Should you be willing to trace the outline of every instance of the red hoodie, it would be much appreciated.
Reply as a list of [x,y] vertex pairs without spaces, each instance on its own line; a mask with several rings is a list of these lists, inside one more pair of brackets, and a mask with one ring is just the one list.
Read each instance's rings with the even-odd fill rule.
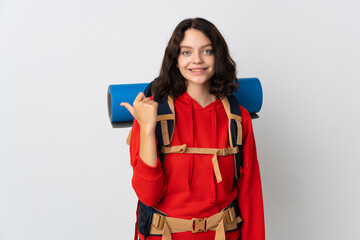
[[[234,184],[234,159],[232,155],[218,157],[219,166],[222,177],[222,182],[216,183],[212,162],[212,155],[189,154],[175,153],[167,154],[163,164],[158,159],[156,167],[152,167],[143,162],[139,156],[140,136],[140,125],[134,120],[130,143],[130,154],[133,171],[132,185],[140,201],[147,205],[152,206],[172,217],[187,219],[208,217],[219,212],[235,200],[238,201],[240,214],[243,219],[240,229],[226,233],[226,239],[233,240],[265,240],[263,205],[260,175],[255,143],[250,115],[244,108],[240,107],[242,119],[243,135],[243,152],[244,168],[242,177]],[[186,93],[174,99],[175,112],[176,116],[174,134],[171,146],[186,144],[188,147],[207,148],[224,148],[229,147],[228,138],[228,119],[220,98],[203,108]],[[172,240],[188,239],[197,240],[214,240],[215,231],[208,231],[194,234],[190,232],[172,233]],[[161,240],[161,236],[149,236],[147,240]],[[143,236],[139,233],[139,237],[143,240]]]

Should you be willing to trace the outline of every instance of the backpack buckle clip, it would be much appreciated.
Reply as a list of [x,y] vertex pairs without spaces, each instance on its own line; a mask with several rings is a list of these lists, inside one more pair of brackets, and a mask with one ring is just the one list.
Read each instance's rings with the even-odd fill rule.
[[199,219],[201,218],[193,218],[191,219],[192,223],[192,233],[205,232],[207,232],[208,228],[207,230],[207,221],[206,223],[207,218]]

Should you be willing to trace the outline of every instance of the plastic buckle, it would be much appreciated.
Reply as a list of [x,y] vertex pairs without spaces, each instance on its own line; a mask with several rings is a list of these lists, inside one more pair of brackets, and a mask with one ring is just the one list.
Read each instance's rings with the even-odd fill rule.
[[208,228],[207,230],[207,221],[206,223],[207,218],[200,219],[198,218],[193,218],[191,219],[192,223],[193,226],[191,231],[193,232],[191,233],[206,232],[207,232]]
[[223,149],[219,149],[218,154],[220,156],[226,156],[227,154],[226,148],[221,148]]
[[226,223],[230,224],[231,223],[233,222],[235,218],[233,210],[233,207],[228,207],[230,208],[226,209],[224,214],[225,216]]
[[158,214],[156,214],[156,215],[158,219],[156,222],[156,224],[154,224],[154,227],[159,230],[163,229],[165,220],[165,216]]

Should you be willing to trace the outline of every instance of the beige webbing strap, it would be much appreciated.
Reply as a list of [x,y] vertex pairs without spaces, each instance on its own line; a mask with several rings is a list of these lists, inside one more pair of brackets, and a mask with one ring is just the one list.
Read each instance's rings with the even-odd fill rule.
[[[159,115],[157,117],[157,121],[160,121],[161,126],[161,130],[163,142],[164,146],[169,146],[171,142],[171,140],[169,134],[168,124],[167,122],[168,120],[172,120],[175,121],[175,114],[174,107],[173,98],[169,96],[168,99],[168,104],[172,112],[171,114],[167,114]],[[174,133],[171,133],[171,137],[173,134]]]
[[173,114],[175,114],[175,111],[173,99],[171,96],[168,96],[168,104]]
[[174,120],[175,118],[174,114],[166,114],[162,115],[158,115],[157,117],[157,121],[170,120]]
[[217,153],[216,155],[215,153],[212,159],[212,162],[215,175],[217,182],[218,183],[220,183],[222,181],[222,177],[219,166],[217,157]]
[[213,148],[188,148],[186,144],[181,145],[168,147],[163,147],[162,151],[164,154],[173,153],[185,153],[206,154],[214,154],[212,161],[213,167],[217,182],[218,183],[222,181],[222,178],[218,162],[218,160],[217,156],[226,156],[232,154],[236,154],[239,150],[237,146],[233,148],[233,147],[219,149]]
[[232,143],[231,132],[231,114],[230,105],[228,100],[227,97],[225,97],[221,99],[222,102],[226,113],[229,120],[228,127],[228,133],[230,146],[234,147],[234,145],[236,144]]
[[241,116],[235,115],[236,114],[231,114],[231,118],[235,120],[237,125],[237,145],[242,145],[242,123],[241,125],[242,120]]
[[157,117],[157,121],[170,120],[175,120],[175,114],[173,98],[169,96],[168,99],[168,104],[172,113],[168,114],[158,115]]
[[235,114],[230,113],[232,114],[230,114],[232,120],[233,118],[234,120],[242,122],[242,120],[241,116],[239,116]]
[[164,154],[173,153],[187,153],[206,154],[216,154],[219,156],[226,156],[231,154],[235,154],[238,152],[238,148],[237,147],[231,148],[233,147],[217,149],[218,148],[197,148],[187,147],[186,143],[182,145],[167,147],[163,147],[162,151]]
[[230,120],[231,116],[230,104],[227,98],[228,97],[225,97],[221,99],[222,102],[227,115]]
[[164,227],[163,231],[162,240],[171,240],[171,231],[166,220],[165,219]]
[[190,231],[194,233],[203,232],[210,230],[215,232],[215,240],[225,240],[225,231],[229,231],[237,229],[237,224],[241,222],[242,220],[240,216],[235,217],[235,209],[232,207],[213,215],[208,218],[198,219],[200,218],[184,219],[178,218],[168,217],[155,213],[153,215],[152,221],[150,229],[150,234],[158,235],[162,235],[162,240],[171,240],[171,233],[174,233]]
[[231,146],[233,146],[236,144],[232,142],[231,129],[231,121],[233,118],[236,122],[238,131],[237,132],[237,140],[236,145],[242,145],[242,126],[241,124],[242,120],[241,116],[235,115],[237,114],[232,114],[230,108],[230,104],[227,98],[225,96],[222,100],[223,105],[229,120],[229,141]]
[[217,227],[216,230],[215,236],[215,240],[226,240],[225,234],[224,219],[222,218]]
[[163,142],[165,146],[166,146],[170,144],[170,141],[168,131],[168,125],[166,120],[162,120],[164,121],[161,121],[161,127]]

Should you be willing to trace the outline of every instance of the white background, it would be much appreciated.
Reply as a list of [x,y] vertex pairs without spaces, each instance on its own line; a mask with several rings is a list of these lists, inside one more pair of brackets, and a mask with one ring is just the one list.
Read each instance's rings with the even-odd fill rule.
[[0,240],[100,240],[133,239],[136,197],[131,187],[132,170],[129,163],[128,146],[124,144],[129,129],[112,129],[107,114],[106,92],[109,84],[148,82],[157,76],[166,44],[175,26],[184,18],[200,16],[212,21],[222,33],[238,66],[238,77],[260,77],[264,92],[264,102],[259,119],[253,121],[262,176],[266,221],[266,236],[271,240],[360,239],[360,196],[359,189],[360,175],[359,108],[360,4],[355,0],[338,1],[330,0],[261,0],[235,1],[184,0],[179,2],[160,0],[153,1],[75,0],[51,1],[42,0],[20,1],[1,0],[0,8]]

